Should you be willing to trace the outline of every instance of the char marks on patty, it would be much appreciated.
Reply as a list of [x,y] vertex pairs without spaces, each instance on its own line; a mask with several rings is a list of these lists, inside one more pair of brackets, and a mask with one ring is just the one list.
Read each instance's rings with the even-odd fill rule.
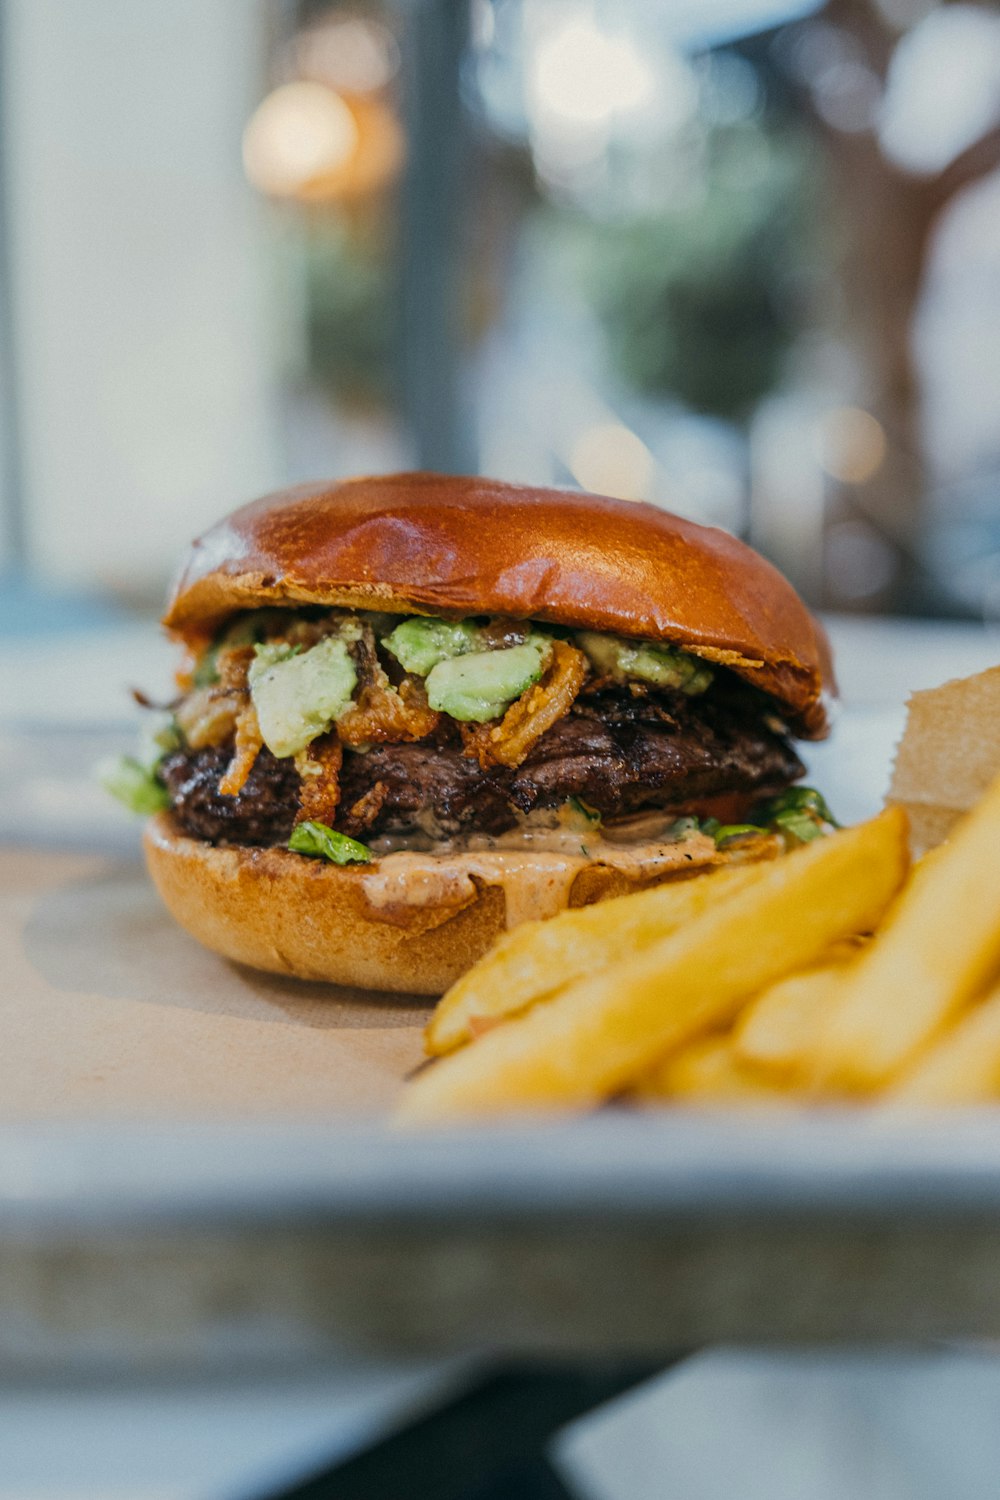
[[[360,839],[425,826],[429,813],[443,835],[467,830],[499,834],[515,824],[518,813],[559,806],[572,796],[611,817],[650,807],[676,808],[726,792],[772,793],[803,774],[803,766],[783,736],[769,724],[767,702],[746,688],[717,685],[702,698],[609,685],[583,692],[567,716],[552,725],[516,771],[499,765],[485,772],[462,751],[461,740],[448,729],[416,742],[379,745],[364,753],[345,752],[337,828]],[[240,795],[226,798],[217,788],[231,755],[225,747],[173,752],[162,765],[177,822],[192,836],[212,842],[263,845],[286,843],[299,807],[299,781],[292,760],[279,760],[263,749]]]
[[260,751],[241,791],[233,797],[219,792],[219,784],[231,761],[231,746],[224,745],[192,750],[178,750],[167,755],[159,770],[168,790],[175,819],[186,832],[207,842],[262,846],[288,843],[299,805],[299,776],[292,759],[277,759],[265,748]]
[[514,775],[507,792],[520,811],[527,812],[577,797],[607,816],[624,815],[646,807],[679,806],[731,792],[754,792],[781,788],[803,774],[803,766],[786,741],[757,718],[745,718],[724,705],[703,700],[680,700],[673,716],[662,704],[643,699],[644,708],[633,715],[619,710],[603,717],[598,705],[567,716],[553,727]]

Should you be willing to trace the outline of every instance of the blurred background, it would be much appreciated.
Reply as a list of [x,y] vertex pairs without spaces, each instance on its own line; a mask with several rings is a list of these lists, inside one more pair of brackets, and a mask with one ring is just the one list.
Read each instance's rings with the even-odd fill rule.
[[994,620],[1000,610],[1000,17],[996,5],[906,0],[296,0],[0,0],[2,90],[0,262],[0,573],[7,627],[52,619],[54,611],[157,607],[178,554],[194,533],[249,496],[301,479],[418,466],[586,488],[652,502],[748,536],[821,608]]

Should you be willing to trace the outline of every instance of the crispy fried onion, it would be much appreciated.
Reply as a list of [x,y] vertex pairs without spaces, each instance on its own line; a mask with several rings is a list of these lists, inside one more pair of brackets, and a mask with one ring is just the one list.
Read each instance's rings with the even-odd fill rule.
[[194,749],[220,744],[232,736],[243,699],[239,694],[222,693],[215,687],[206,687],[195,690],[176,707],[176,719],[189,746]]
[[376,781],[348,810],[344,822],[351,836],[359,837],[375,821],[388,795],[389,787],[382,781]]
[[294,762],[300,778],[300,804],[295,820],[296,826],[305,821],[317,821],[330,826],[333,822],[341,797],[339,777],[343,759],[343,749],[335,733],[328,733],[318,738],[295,756]]
[[221,744],[235,734],[239,719],[247,704],[247,672],[253,657],[253,647],[240,647],[220,654],[218,665],[219,679],[217,683],[196,689],[187,695],[175,708],[176,718],[189,746],[194,749]]
[[420,740],[433,732],[441,716],[428,705],[423,681],[409,676],[403,678],[398,689],[393,688],[381,667],[375,665],[371,680],[362,687],[357,700],[337,721],[337,730],[343,743],[352,748],[373,744]]
[[235,726],[234,755],[224,775],[219,782],[219,791],[224,795],[236,796],[241,791],[253,767],[263,743],[255,706],[248,697],[236,717]]
[[249,668],[254,659],[255,652],[252,645],[237,646],[220,652],[217,661],[217,667],[220,691],[237,692],[247,692]]
[[521,764],[545,732],[567,713],[580,691],[588,671],[587,659],[581,651],[565,642],[554,640],[549,664],[541,678],[517,699],[498,723],[462,726],[465,755],[477,758],[483,771],[500,764],[514,769]]

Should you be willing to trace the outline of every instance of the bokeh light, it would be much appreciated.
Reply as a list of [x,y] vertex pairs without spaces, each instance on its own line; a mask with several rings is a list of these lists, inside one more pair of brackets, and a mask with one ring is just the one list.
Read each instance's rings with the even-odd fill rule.
[[870,525],[859,519],[846,519],[833,525],[828,532],[826,561],[829,591],[838,603],[860,605],[870,599],[876,598],[892,585],[897,569],[897,560],[891,547]]
[[569,469],[582,488],[597,493],[630,500],[648,498],[653,482],[655,466],[653,456],[646,444],[630,429],[618,422],[598,423],[586,429],[575,439],[569,457]]
[[530,64],[529,91],[536,110],[572,125],[592,126],[605,124],[618,112],[641,108],[652,96],[656,82],[654,70],[629,38],[607,35],[582,15],[550,30],[539,43]]
[[824,470],[832,477],[846,484],[862,484],[871,479],[881,466],[886,456],[887,442],[883,426],[869,412],[857,407],[846,406],[832,409],[822,419],[818,437],[819,457]]
[[388,85],[399,69],[399,50],[395,39],[386,27],[369,18],[361,16],[335,16],[304,29],[296,38],[293,49],[295,69],[301,77],[323,83],[335,90],[350,94],[366,94],[378,92]]
[[248,179],[260,191],[274,197],[291,197],[308,193],[311,184],[345,168],[357,148],[359,132],[355,116],[343,98],[333,90],[317,82],[299,81],[279,86],[262,101],[247,124],[243,139],[243,160]]
[[927,173],[940,170],[960,152],[1000,121],[1000,15],[986,7],[956,4],[930,14],[903,37],[892,56],[879,126],[880,145],[889,158],[913,173]]

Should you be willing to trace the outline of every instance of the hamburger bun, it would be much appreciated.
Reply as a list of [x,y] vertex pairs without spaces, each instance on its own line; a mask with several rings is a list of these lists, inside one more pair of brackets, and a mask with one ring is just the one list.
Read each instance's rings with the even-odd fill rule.
[[[751,549],[722,531],[694,524],[648,505],[571,492],[420,473],[297,486],[239,509],[195,542],[177,580],[163,624],[194,649],[207,644],[234,613],[270,606],[317,606],[451,617],[499,616],[670,644],[731,671],[770,696],[791,731],[809,739],[824,736],[835,686],[824,632],[783,577]],[[508,926],[741,858],[772,857],[781,841],[764,833],[727,855],[702,831],[677,842],[630,846],[628,856],[596,832],[569,854],[506,850],[388,854],[369,863],[339,866],[274,847],[224,844],[189,836],[168,812],[149,823],[144,846],[151,875],[170,912],[197,940],[228,958],[268,971],[386,991],[438,994],[479,958]]]
[[[424,868],[433,860],[433,885],[411,864],[385,874],[382,869],[409,856],[394,855],[371,866],[336,866],[274,848],[216,847],[181,833],[167,812],[150,819],[144,837],[146,861],[155,886],[172,916],[200,943],[224,957],[264,971],[374,990],[439,995],[490,948],[507,927],[526,915],[546,916],[673,878],[683,878],[727,863],[733,856],[716,851],[709,838],[677,845],[677,861],[665,871],[662,860],[629,875],[598,860],[527,854],[424,856]],[[764,834],[736,857],[772,858],[779,850],[777,839]]]
[[475,614],[501,615],[667,643],[733,671],[777,700],[795,734],[818,739],[828,731],[828,706],[835,692],[830,651],[822,629],[781,573],[743,543],[724,532],[679,518],[652,505],[481,479],[414,473],[300,486],[270,495],[239,509],[196,541],[179,575],[164,617],[165,627],[191,642],[206,639],[230,614],[269,605],[307,604],[459,617]]

